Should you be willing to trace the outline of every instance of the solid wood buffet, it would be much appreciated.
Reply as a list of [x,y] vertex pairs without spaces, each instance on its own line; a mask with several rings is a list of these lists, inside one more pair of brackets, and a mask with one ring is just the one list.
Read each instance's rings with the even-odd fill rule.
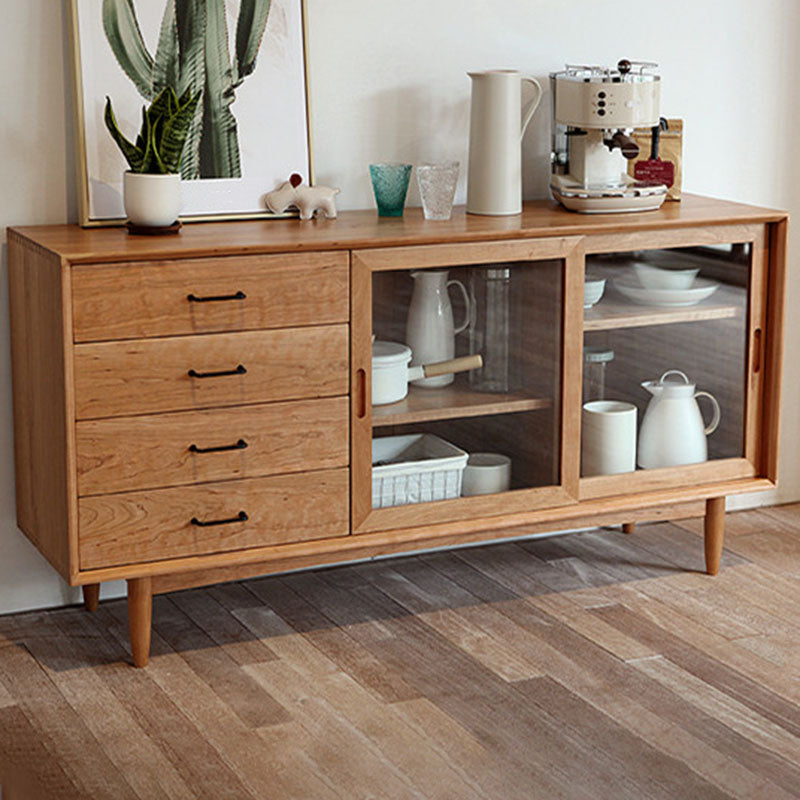
[[[620,524],[631,533],[636,521],[704,514],[706,571],[717,573],[722,548],[725,495],[767,489],[776,483],[787,215],[781,212],[690,196],[655,212],[591,216],[569,213],[548,202],[530,203],[519,217],[480,217],[456,210],[450,222],[428,222],[413,208],[400,219],[379,219],[373,211],[343,213],[337,220],[228,222],[186,225],[178,237],[134,237],[123,229],[58,226],[9,229],[8,241],[14,396],[17,515],[20,527],[70,585],[83,585],[86,607],[95,609],[101,581],[127,579],[133,661],[138,666],[148,663],[152,593],[375,555],[597,524]],[[403,402],[371,407],[371,336],[403,342],[413,270],[446,269],[478,292],[482,282],[500,276],[507,286],[507,385],[487,392],[465,375],[441,390],[412,387]],[[580,477],[583,347],[607,351],[606,396],[635,403],[641,416],[647,397],[638,384],[680,367],[719,398],[723,418],[704,463],[610,475]],[[372,496],[372,438],[407,433],[432,433],[470,452],[500,451],[513,458],[511,491],[384,508]],[[635,261],[664,266],[692,265],[721,285],[713,296],[694,306],[634,305],[612,287],[595,307],[583,311],[584,271],[615,279]],[[467,333],[458,338],[458,355],[482,345]]]

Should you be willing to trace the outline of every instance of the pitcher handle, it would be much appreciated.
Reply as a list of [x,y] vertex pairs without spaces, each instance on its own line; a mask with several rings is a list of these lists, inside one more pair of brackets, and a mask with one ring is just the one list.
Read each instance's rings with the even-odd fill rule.
[[447,282],[446,286],[448,290],[451,285],[457,285],[462,294],[465,306],[465,320],[463,324],[454,328],[454,334],[457,334],[465,330],[469,326],[471,315],[471,304],[469,296],[465,287],[462,282],[456,279],[452,279]]
[[711,422],[704,430],[705,435],[709,435],[717,429],[721,419],[721,413],[719,404],[715,397],[706,391],[697,391],[694,395],[695,399],[702,396],[709,398],[711,400],[713,407],[713,417]]
[[528,76],[520,76],[521,82],[527,82],[533,85],[536,90],[536,97],[529,105],[524,114],[520,134],[520,141],[521,141],[526,129],[532,118],[541,100],[543,92],[540,84],[535,78]]

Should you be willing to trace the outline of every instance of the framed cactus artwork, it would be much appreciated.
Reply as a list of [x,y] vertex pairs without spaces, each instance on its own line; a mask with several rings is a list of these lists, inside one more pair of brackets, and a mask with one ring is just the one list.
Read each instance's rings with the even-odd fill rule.
[[74,63],[77,155],[82,225],[120,224],[124,219],[122,184],[127,164],[104,122],[109,97],[118,130],[132,136],[142,127],[143,112],[168,86],[175,92],[169,96],[199,98],[194,109],[179,164],[183,188],[183,221],[269,216],[263,197],[296,172],[313,179],[308,112],[308,92],[305,26],[305,0],[70,0]]

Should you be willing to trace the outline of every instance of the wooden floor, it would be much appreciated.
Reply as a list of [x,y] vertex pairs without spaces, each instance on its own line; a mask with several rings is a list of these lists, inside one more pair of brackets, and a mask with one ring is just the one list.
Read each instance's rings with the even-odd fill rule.
[[130,668],[124,601],[103,602],[97,615],[72,609],[0,617],[0,771],[22,787],[11,798],[150,800],[165,798],[439,799],[642,798],[779,800],[800,795],[800,505],[728,515],[727,551],[717,579],[702,574],[701,522],[640,526],[632,537],[613,530],[517,542],[251,581],[159,597],[155,601],[153,657],[145,671]]

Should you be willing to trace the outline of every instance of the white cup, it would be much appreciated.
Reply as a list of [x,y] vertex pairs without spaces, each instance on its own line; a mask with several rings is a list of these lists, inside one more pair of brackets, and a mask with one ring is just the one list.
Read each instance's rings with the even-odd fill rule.
[[632,472],[636,468],[637,408],[632,404],[618,401],[603,400],[587,402],[583,406],[582,423],[582,476],[605,475]]
[[510,488],[511,476],[511,459],[503,454],[493,453],[472,453],[463,472],[462,485],[462,496],[467,496],[493,494],[506,491]]

